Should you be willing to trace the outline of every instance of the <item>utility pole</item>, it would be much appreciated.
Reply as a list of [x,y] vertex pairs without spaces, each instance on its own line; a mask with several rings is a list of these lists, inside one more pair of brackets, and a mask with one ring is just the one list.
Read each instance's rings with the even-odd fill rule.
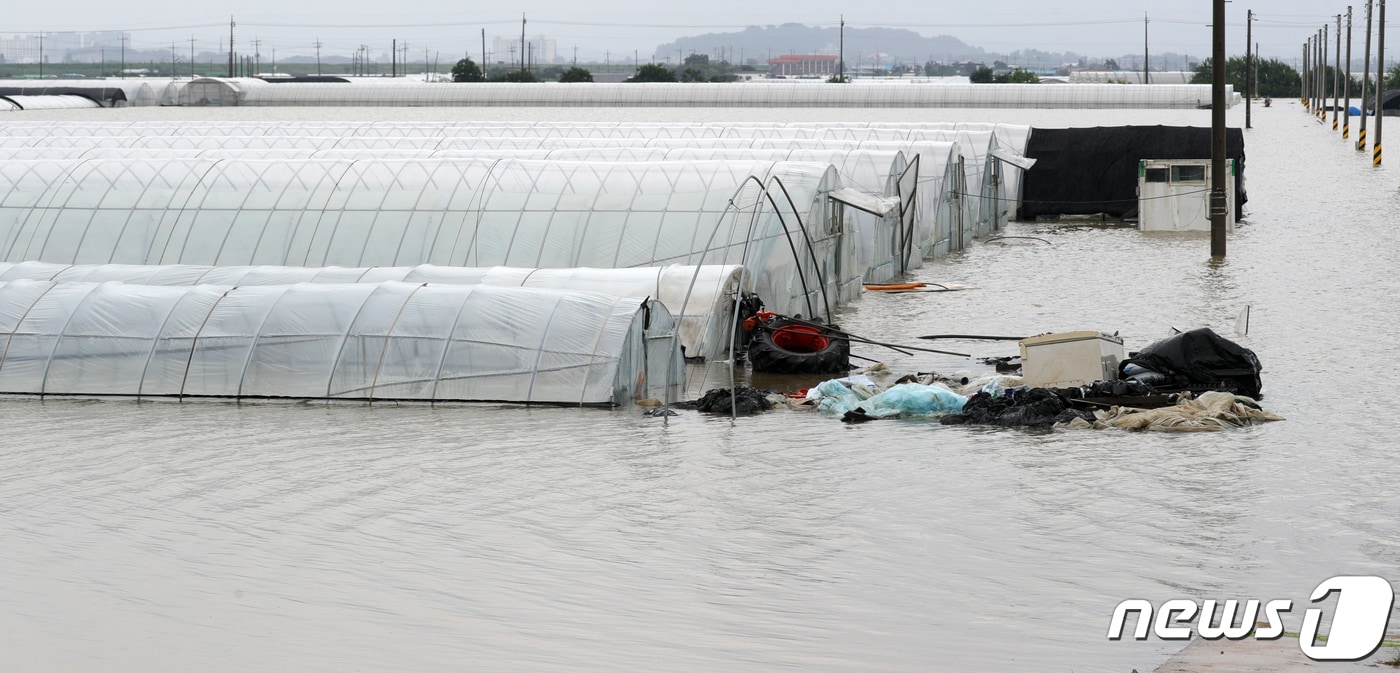
[[318,36],[314,45],[316,50],[317,66],[317,75],[321,76],[322,72],[321,67],[321,62],[320,53],[322,44],[319,40]]
[[1225,0],[1213,0],[1213,19],[1212,23],[1213,41],[1212,124],[1212,148],[1210,210],[1211,232],[1211,258],[1223,259],[1226,255],[1227,200],[1225,191],[1228,180],[1226,168],[1225,63]]
[[1340,83],[1339,78],[1341,71],[1341,24],[1342,14],[1336,15],[1336,40],[1333,79],[1333,106],[1332,125],[1334,133],[1339,127],[1339,113],[1338,108],[1340,104]]
[[525,37],[526,27],[526,18],[524,13],[522,13],[521,53],[521,63],[522,67],[521,69],[522,73],[527,72],[526,67],[526,41]]
[[235,24],[233,16],[231,14],[230,19],[229,52],[228,55],[228,77],[233,78],[234,76],[235,65],[234,60],[234,30]]
[[190,45],[190,52],[191,56],[190,61],[190,75],[192,81],[195,77],[194,67],[195,59],[195,44],[196,40],[192,35],[189,39]]
[[1144,50],[1143,81],[1144,84],[1150,84],[1149,56],[1148,41],[1148,14],[1144,11]]
[[396,77],[398,73],[397,71],[398,53],[397,40],[396,38],[392,40],[391,47],[391,77]]
[[1375,120],[1373,147],[1373,166],[1380,167],[1382,163],[1382,124],[1384,115],[1382,106],[1385,88],[1386,75],[1384,65],[1385,15],[1385,0],[1378,0],[1379,5],[1377,43],[1377,72],[1378,82],[1376,87]]
[[1350,92],[1351,80],[1352,42],[1352,6],[1347,6],[1346,75],[1344,85],[1345,103],[1342,130],[1342,138],[1345,140],[1349,139],[1350,110],[1351,90]]
[[1310,77],[1309,47],[1310,45],[1310,40],[1305,40],[1303,47],[1302,67],[1300,71],[1302,84],[1300,96],[1305,109],[1310,109],[1309,97]]
[[481,71],[483,82],[486,78],[487,66],[487,59],[485,35],[484,27],[481,31],[481,46],[482,50],[481,54],[482,60],[481,67]]
[[838,74],[838,82],[845,83],[844,70],[844,15],[840,15],[839,47]]
[[1245,79],[1246,129],[1252,128],[1252,118],[1250,76],[1252,71],[1251,67],[1252,63],[1250,46],[1252,45],[1252,28],[1253,16],[1252,9],[1247,11],[1247,31]]
[[41,81],[43,78],[43,72],[44,56],[43,49],[44,35],[41,30],[38,36],[39,53],[38,66],[38,76]]
[[1313,116],[1324,115],[1322,97],[1322,88],[1327,79],[1327,71],[1322,68],[1322,32],[1319,28],[1317,32],[1317,39],[1313,39]]
[[1322,35],[1322,40],[1319,52],[1319,65],[1321,66],[1322,74],[1320,83],[1319,94],[1322,103],[1319,107],[1320,113],[1320,119],[1325,123],[1327,110],[1326,107],[1326,87],[1328,74],[1327,69],[1327,58],[1328,46],[1330,35],[1330,26],[1324,24]]
[[120,76],[123,80],[125,76],[125,45],[129,37],[123,33],[120,38],[121,48],[121,71]]
[[252,42],[255,51],[253,56],[254,60],[252,76],[255,76],[261,72],[260,61],[260,47],[261,41],[256,35],[255,38]]

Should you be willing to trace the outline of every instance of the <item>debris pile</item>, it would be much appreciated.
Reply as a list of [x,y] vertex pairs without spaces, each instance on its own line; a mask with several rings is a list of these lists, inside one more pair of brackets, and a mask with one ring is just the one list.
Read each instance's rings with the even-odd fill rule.
[[1010,427],[1049,428],[1061,423],[1068,423],[1075,419],[1090,421],[1094,419],[1093,414],[1074,408],[1068,398],[1051,389],[1036,388],[1023,390],[1011,389],[1000,395],[981,392],[970,397],[960,413],[943,416],[939,421],[945,425],[977,424]]
[[774,393],[740,385],[733,389],[725,388],[710,389],[697,400],[673,403],[673,408],[695,410],[708,413],[744,415],[753,415],[773,408],[773,404],[767,397]]

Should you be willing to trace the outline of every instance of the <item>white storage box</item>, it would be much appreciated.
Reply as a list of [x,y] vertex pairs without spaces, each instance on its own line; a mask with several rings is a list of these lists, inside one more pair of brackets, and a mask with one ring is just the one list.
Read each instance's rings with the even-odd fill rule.
[[1022,373],[1025,383],[1032,387],[1067,387],[1085,385],[1095,381],[1116,379],[1120,362],[1125,356],[1122,339],[1116,336],[1095,331],[1074,331],[1059,333],[1051,333],[1025,339],[1019,341],[1022,364]]

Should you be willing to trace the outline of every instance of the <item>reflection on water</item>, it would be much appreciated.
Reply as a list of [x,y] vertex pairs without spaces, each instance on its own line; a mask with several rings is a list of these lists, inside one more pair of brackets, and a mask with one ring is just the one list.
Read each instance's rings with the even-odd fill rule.
[[[915,274],[919,280],[973,285],[965,292],[868,295],[838,317],[857,334],[985,356],[1016,352],[1009,342],[918,342],[914,336],[937,333],[1025,334],[1068,329],[1117,330],[1134,350],[1178,327],[1208,325],[1229,336],[1240,308],[1254,307],[1249,345],[1265,363],[1265,405],[1290,420],[1237,432],[1170,436],[1081,431],[1041,434],[898,421],[849,426],[817,416],[782,413],[733,421],[687,413],[665,420],[616,411],[477,406],[401,407],[11,401],[0,403],[8,440],[0,450],[0,624],[7,634],[0,669],[77,671],[718,670],[1151,670],[1178,646],[1157,641],[1110,643],[1103,637],[1113,605],[1125,598],[1292,598],[1301,606],[1317,581],[1339,573],[1400,577],[1400,502],[1391,445],[1400,417],[1381,390],[1397,355],[1393,269],[1400,209],[1394,169],[1379,170],[1293,105],[1256,111],[1247,135],[1248,217],[1232,237],[1227,262],[1210,266],[1205,236],[1142,235],[1127,227],[1020,223],[1003,233],[1037,238],[979,244]],[[1208,123],[1208,113],[1139,111],[627,111],[632,116],[817,120],[848,118],[1003,120],[1047,126],[1143,123]],[[384,110],[93,111],[88,114],[335,118],[390,114]],[[966,358],[859,347],[899,372],[975,370]],[[555,118],[599,111],[392,111],[396,118]]]

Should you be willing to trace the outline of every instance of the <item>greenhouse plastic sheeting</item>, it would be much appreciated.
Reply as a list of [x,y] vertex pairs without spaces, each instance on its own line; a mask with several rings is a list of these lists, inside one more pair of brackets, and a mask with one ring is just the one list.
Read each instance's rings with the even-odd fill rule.
[[[680,140],[717,140],[715,146],[745,146],[742,141],[756,137],[819,137],[825,129],[848,128],[872,128],[941,131],[975,130],[995,132],[1002,144],[1023,153],[1029,126],[987,122],[869,122],[847,121],[801,122],[729,122],[645,124],[630,122],[566,121],[387,121],[337,122],[257,121],[237,122],[184,120],[176,121],[120,121],[102,120],[98,121],[19,121],[0,129],[0,136],[251,136],[401,138],[467,138],[473,147],[486,146],[484,138],[494,138],[505,146],[531,148],[540,147],[539,139],[570,142],[594,140],[585,146],[601,146],[597,141],[647,140],[656,143]],[[1021,137],[1019,144],[1011,139]]]
[[[868,82],[847,86],[828,86],[819,81],[723,83],[593,83],[585,85],[562,85],[555,83],[427,83],[388,78],[352,78],[346,83],[269,83],[253,78],[199,78],[184,84],[177,97],[179,105],[258,106],[454,106],[555,107],[693,107],[1000,108],[1160,108],[1192,109],[1211,98],[1209,85],[1078,84],[1053,86],[1040,84],[956,84],[905,82]],[[1235,98],[1230,88],[1228,101]]]
[[0,393],[42,395],[520,402],[578,405],[609,405],[665,394],[680,380],[682,365],[672,344],[669,314],[658,304],[601,294],[473,285],[433,285],[392,282],[373,284],[309,284],[236,287],[208,285],[178,287],[15,280],[0,285]]
[[[560,149],[585,150],[589,159],[657,159],[656,153],[616,154],[599,151],[600,147],[636,152],[638,147],[674,149],[664,159],[719,156],[718,148],[788,149],[903,150],[908,157],[920,144],[942,137],[961,146],[963,188],[935,193],[942,157],[922,156],[919,213],[935,212],[934,204],[951,200],[963,211],[956,226],[950,217],[920,223],[930,235],[922,238],[926,257],[960,249],[968,238],[999,229],[1018,206],[1022,171],[991,159],[991,150],[1001,147],[1023,154],[1031,128],[1023,125],[975,122],[946,123],[832,122],[668,124],[557,122],[214,122],[67,122],[48,125],[18,124],[0,128],[0,147],[61,146],[148,148],[154,155],[132,153],[133,157],[175,156],[177,150],[198,152],[177,156],[212,158],[360,158],[369,153],[378,156],[574,159]],[[833,162],[844,183],[876,194],[848,165]],[[54,153],[52,157],[106,158],[114,155],[95,151],[80,153]],[[43,152],[9,151],[11,158],[44,158]],[[497,153],[504,149],[530,150],[522,154]],[[833,138],[864,138],[836,143]]]
[[736,265],[679,266],[608,269],[587,268],[543,269],[501,267],[450,267],[427,265],[408,267],[333,267],[146,265],[102,264],[92,265],[74,265],[34,262],[0,263],[0,281],[37,280],[60,282],[120,282],[142,285],[173,286],[203,285],[254,286],[305,283],[379,283],[389,281],[438,284],[515,286],[542,289],[588,291],[638,299],[658,299],[673,316],[679,316],[680,343],[685,357],[720,358],[726,355],[736,321],[733,315],[741,280],[741,268]]
[[744,290],[757,292],[773,311],[826,317],[835,306],[860,294],[861,278],[851,237],[837,227],[827,195],[841,184],[830,164],[791,162],[579,162],[453,159],[275,160],[131,159],[0,162],[0,260],[15,262],[331,266],[415,265],[627,268],[676,264],[741,264],[746,270]]

